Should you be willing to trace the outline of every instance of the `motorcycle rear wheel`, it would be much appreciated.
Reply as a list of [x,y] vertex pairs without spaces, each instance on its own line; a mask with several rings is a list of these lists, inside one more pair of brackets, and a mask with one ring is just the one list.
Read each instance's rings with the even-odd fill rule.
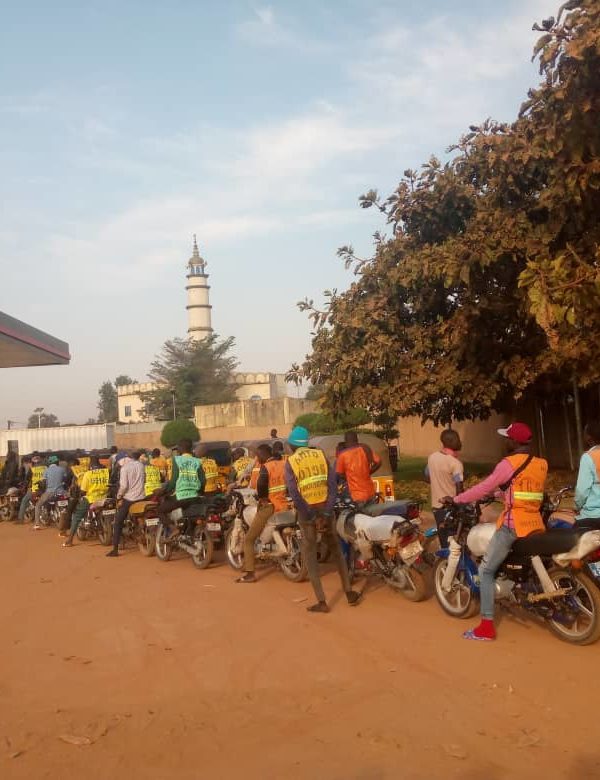
[[208,567],[212,561],[214,550],[214,545],[212,537],[205,527],[201,526],[197,526],[194,535],[194,544],[200,544],[201,548],[199,552],[191,556],[193,564],[199,569],[204,569]]
[[585,574],[566,569],[551,569],[548,573],[554,584],[558,587],[573,587],[574,591],[573,596],[565,598],[573,599],[580,612],[580,616],[571,627],[557,621],[549,620],[548,624],[551,631],[560,639],[571,644],[580,645],[587,645],[596,642],[600,637],[600,593],[595,583]]
[[101,515],[98,526],[98,536],[100,543],[104,546],[110,546],[112,542],[113,530],[113,524],[112,520],[104,517],[104,515]]
[[408,583],[405,587],[400,587],[390,579],[386,579],[386,582],[395,590],[402,594],[408,600],[412,602],[418,602],[424,600],[428,594],[427,584],[424,575],[413,568],[407,567],[403,572]]
[[5,504],[0,507],[0,522],[6,521],[11,519],[11,508],[9,504]]
[[31,502],[27,507],[24,514],[24,521],[27,523],[31,523],[34,521],[35,513],[35,507]]
[[288,548],[290,555],[286,558],[281,558],[279,561],[280,567],[285,577],[292,582],[302,582],[306,580],[308,575],[308,571],[306,563],[304,559],[300,542],[296,534],[289,536]]
[[86,528],[83,527],[83,524],[80,524],[77,529],[76,534],[78,539],[83,542],[87,540],[88,536],[88,532],[87,532]]
[[165,532],[165,528],[161,522],[159,524],[156,535],[155,544],[155,550],[157,558],[162,561],[166,562],[170,560],[172,555],[172,545],[167,540]]
[[152,557],[156,551],[156,532],[144,526],[139,533],[138,542],[138,547],[141,554],[146,557]]
[[434,587],[437,600],[443,610],[449,615],[456,618],[465,619],[473,617],[479,611],[479,602],[465,581],[465,571],[457,570],[451,591],[447,594],[442,588],[442,580],[447,567],[447,559],[437,559],[434,570]]
[[238,553],[233,552],[232,547],[232,537],[234,529],[233,527],[227,531],[225,539],[225,547],[227,560],[229,564],[234,570],[239,571],[243,569],[244,561],[244,552]]

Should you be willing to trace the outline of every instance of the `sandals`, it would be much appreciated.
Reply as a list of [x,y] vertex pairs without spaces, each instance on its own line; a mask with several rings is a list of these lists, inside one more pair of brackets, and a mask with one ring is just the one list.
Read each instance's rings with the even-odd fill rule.
[[254,573],[247,573],[242,576],[236,579],[235,582],[238,583],[253,583],[257,582],[257,579]]

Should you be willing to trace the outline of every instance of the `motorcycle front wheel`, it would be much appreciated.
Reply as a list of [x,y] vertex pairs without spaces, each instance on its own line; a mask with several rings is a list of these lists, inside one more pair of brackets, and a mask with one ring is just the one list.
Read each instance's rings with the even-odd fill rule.
[[163,524],[159,522],[155,540],[155,549],[157,558],[162,561],[166,562],[170,560],[172,555],[172,545],[167,541],[166,530]]
[[0,508],[0,522],[5,521],[11,519],[11,508],[9,504],[3,504]]
[[448,563],[447,559],[438,559],[434,569],[434,585],[436,597],[442,609],[448,614],[453,617],[464,619],[473,617],[479,611],[479,602],[469,587],[464,570],[458,569],[449,592],[445,592],[442,587],[442,582]]
[[418,602],[424,600],[427,595],[427,586],[425,578],[423,574],[413,568],[405,567],[403,571],[404,583],[401,587],[398,583],[391,579],[385,579],[389,585],[400,593],[408,600],[414,602]]
[[83,526],[82,522],[78,527],[76,533],[78,539],[82,542],[86,541],[88,534],[87,529]]
[[201,525],[196,527],[193,542],[197,552],[191,556],[194,565],[199,569],[204,569],[208,567],[212,560],[214,550],[214,546],[212,538],[207,530],[204,526]]
[[[244,557],[243,552],[237,553],[233,551],[233,533],[235,529],[232,527],[227,532],[225,539],[225,547],[227,560],[230,566],[237,571],[242,570],[244,563]],[[240,532],[245,536],[244,531]],[[243,537],[241,542],[243,546]]]
[[288,556],[279,560],[280,567],[285,577],[289,580],[295,582],[301,582],[307,580],[308,570],[302,552],[300,540],[294,532],[289,538],[287,543],[288,551]]
[[[562,640],[575,645],[587,645],[596,642],[600,637],[600,593],[594,582],[585,574],[563,569],[551,569],[548,573],[552,581],[557,588],[566,588],[571,590],[571,594],[563,597],[570,609],[575,611],[576,615],[575,621],[571,625],[559,620],[549,620],[548,623],[551,631]],[[560,611],[560,601],[556,601],[557,611]]]

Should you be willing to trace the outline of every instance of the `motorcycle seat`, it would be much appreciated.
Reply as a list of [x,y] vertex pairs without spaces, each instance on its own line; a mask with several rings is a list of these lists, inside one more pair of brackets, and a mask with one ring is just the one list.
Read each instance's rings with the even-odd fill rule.
[[594,530],[600,530],[600,518],[584,518],[575,522],[574,528],[577,532],[581,533]]
[[378,517],[382,515],[393,515],[407,517],[408,507],[411,502],[404,500],[399,500],[397,501],[380,503],[370,505],[362,510],[366,514],[372,517]]
[[297,524],[296,523],[296,515],[294,511],[290,510],[283,510],[273,514],[269,520],[269,524],[273,525],[276,527],[285,527]]
[[521,556],[530,556],[539,555],[545,557],[569,551],[577,544],[579,536],[573,529],[554,529],[545,532],[535,533],[523,538],[517,539],[513,545],[511,552],[512,555]]
[[367,515],[358,513],[354,515],[354,524],[357,536],[362,537],[370,541],[387,541],[391,536],[393,527],[397,521],[395,516],[389,517],[385,516],[373,518]]

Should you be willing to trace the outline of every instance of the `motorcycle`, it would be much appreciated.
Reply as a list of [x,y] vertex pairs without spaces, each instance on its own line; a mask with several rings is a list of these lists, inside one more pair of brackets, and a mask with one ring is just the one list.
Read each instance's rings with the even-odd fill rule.
[[213,496],[203,496],[206,502],[205,515],[206,528],[212,538],[214,546],[219,547],[224,544],[226,535],[232,523],[232,513],[230,512],[231,504],[230,500],[223,494],[216,494]]
[[[155,553],[157,527],[159,523],[157,502],[152,499],[147,499],[136,502],[130,506],[129,511],[124,523],[121,540],[123,548],[129,540],[137,545],[143,556],[150,557]],[[103,545],[108,546],[112,544],[116,511],[116,500],[107,497],[99,510],[94,510],[90,507],[88,514],[91,519],[92,528],[95,527],[99,540]]]
[[[44,527],[60,524],[62,514],[67,511],[69,501],[68,493],[63,489],[59,489],[43,506],[39,516],[39,524]],[[26,520],[33,522],[35,517],[35,507],[42,493],[32,495],[32,500],[27,508],[25,515]]]
[[[301,551],[301,532],[294,512],[289,510],[275,513],[270,518],[262,533],[255,542],[255,553],[257,560],[271,563],[279,567],[286,578],[294,582],[304,581],[307,577],[307,568]],[[232,509],[235,514],[233,525],[226,534],[225,544],[226,554],[230,566],[237,571],[243,570],[244,556],[243,552],[245,536],[257,512],[258,504],[253,489],[247,488],[232,491],[233,504]]]
[[[495,583],[495,597],[497,601],[519,607],[546,623],[551,631],[561,640],[578,645],[592,644],[600,637],[600,594],[592,581],[582,570],[591,555],[600,549],[600,530],[587,531],[582,528],[552,530],[533,534],[516,540],[509,555],[497,572]],[[450,534],[449,547],[438,551],[434,572],[434,584],[436,597],[442,609],[449,615],[459,618],[470,618],[478,612],[479,583],[478,566],[496,529],[495,523],[480,523],[481,509],[478,503],[467,505],[451,505],[447,508],[443,522]]]
[[195,566],[200,569],[206,569],[212,561],[214,549],[213,540],[206,523],[206,504],[200,496],[198,502],[183,508],[178,508],[169,513],[170,524],[166,525],[157,517],[155,545],[156,556],[161,560],[165,562],[170,560],[174,551],[179,549],[190,555]]
[[341,539],[349,545],[349,572],[352,580],[357,570],[377,576],[408,599],[415,602],[423,600],[428,592],[426,577],[436,558],[425,551],[425,537],[420,530],[419,505],[415,503],[409,513],[410,502],[404,502],[404,510],[409,517],[394,514],[388,515],[383,504],[375,516],[358,511],[352,502],[342,501],[336,507],[336,530]]
[[19,488],[15,487],[9,487],[6,493],[0,496],[0,522],[5,521],[14,520],[17,518],[20,501],[25,492],[20,492]]

